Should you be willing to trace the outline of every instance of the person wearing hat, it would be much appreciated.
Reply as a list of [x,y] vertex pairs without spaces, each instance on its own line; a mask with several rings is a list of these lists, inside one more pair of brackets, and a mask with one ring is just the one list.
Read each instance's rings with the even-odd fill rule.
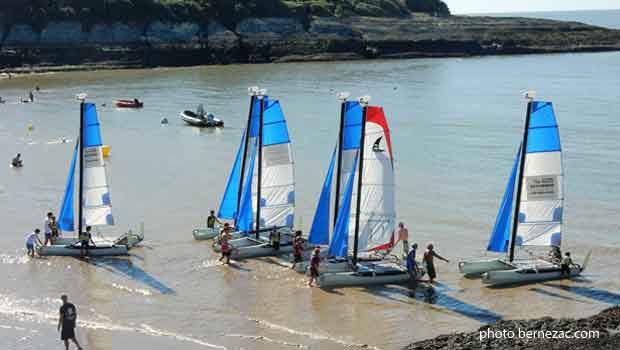
[[310,278],[308,284],[309,287],[313,287],[313,283],[318,276],[319,276],[320,252],[320,246],[319,248],[318,246],[314,248],[310,262]]
[[419,246],[415,242],[411,247],[411,249],[407,255],[406,259],[406,263],[407,269],[409,276],[409,280],[410,296],[415,297],[418,281],[419,269],[415,260],[416,256],[417,247]]

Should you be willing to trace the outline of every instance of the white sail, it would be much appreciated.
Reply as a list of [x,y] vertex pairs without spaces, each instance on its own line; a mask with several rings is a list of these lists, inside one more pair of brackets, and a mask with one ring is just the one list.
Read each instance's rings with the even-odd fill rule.
[[562,155],[558,128],[554,113],[552,104],[547,102],[533,102],[532,107],[525,158],[525,165],[523,173],[521,197],[519,208],[519,222],[517,230],[516,244],[524,246],[561,246],[561,240],[564,192],[564,178],[562,162]]

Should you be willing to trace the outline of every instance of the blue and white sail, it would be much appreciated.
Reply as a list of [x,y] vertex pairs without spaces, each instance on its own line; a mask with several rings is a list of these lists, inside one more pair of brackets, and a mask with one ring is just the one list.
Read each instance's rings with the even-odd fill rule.
[[74,182],[77,159],[79,152],[79,141],[76,143],[69,169],[69,173],[58,219],[58,227],[63,231],[71,232],[75,231],[74,199],[75,186]]
[[520,146],[517,153],[512,169],[498,213],[489,243],[487,247],[488,251],[503,253],[507,252],[509,246],[511,227],[511,221],[513,210],[513,206],[516,180],[519,162],[521,157],[521,151],[522,147]]
[[332,182],[337,153],[337,148],[335,146],[330,163],[322,188],[310,231],[308,240],[311,244],[318,245],[326,245],[329,243],[330,221],[330,209]]
[[348,172],[349,176],[346,182],[344,192],[342,198],[342,203],[339,210],[338,210],[336,222],[329,248],[329,255],[337,257],[347,257],[349,254],[349,247],[353,248],[353,245],[348,242],[352,239],[350,232],[350,228],[356,224],[351,222],[351,217],[353,193],[354,183],[356,183],[355,178],[355,174],[357,166],[358,158],[356,155],[351,164]]
[[527,140],[524,170],[522,176],[523,183],[519,208],[518,225],[515,244],[523,246],[560,246],[563,214],[564,187],[562,157],[562,153],[558,127],[552,103],[536,101],[532,103]]
[[83,215],[82,220],[84,225],[95,226],[114,225],[114,220],[112,214],[112,209],[110,197],[110,191],[107,179],[105,161],[103,155],[101,133],[95,104],[91,103],[83,103],[83,133],[80,141],[83,142],[82,148],[83,166],[83,194],[82,203]]
[[[255,163],[255,167],[262,166],[262,172],[260,210],[260,228],[264,228],[285,226],[292,228],[294,224],[295,198],[294,162],[291,142],[285,117],[278,100],[269,100],[265,95],[263,102],[262,155],[262,164]],[[253,203],[257,203],[258,172],[255,168],[252,190]],[[256,214],[256,208],[253,209]]]

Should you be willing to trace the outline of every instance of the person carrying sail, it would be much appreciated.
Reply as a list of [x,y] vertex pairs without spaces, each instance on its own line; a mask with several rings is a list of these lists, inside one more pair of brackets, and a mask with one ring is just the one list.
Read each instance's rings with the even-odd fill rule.
[[82,256],[88,255],[89,243],[92,243],[93,247],[95,244],[92,238],[91,230],[91,226],[87,226],[85,232],[81,232],[79,235],[80,246]]
[[215,228],[215,224],[217,223],[221,225],[222,225],[222,223],[215,215],[215,213],[213,209],[212,211],[211,209],[210,214],[207,219],[207,228],[211,228],[211,229]]
[[448,263],[449,263],[449,260],[444,258],[438,254],[434,250],[434,245],[431,243],[429,243],[425,252],[423,256],[423,261],[426,265],[426,270],[428,274],[429,278],[429,283],[433,284],[436,277],[436,272],[434,264],[434,259],[435,257]]
[[566,277],[570,277],[571,271],[571,267],[577,267],[577,266],[572,260],[570,252],[566,252],[564,257],[561,262],[561,274],[562,276],[566,275]]
[[26,242],[27,254],[30,256],[34,258],[35,256],[35,244],[37,243],[40,245],[44,245],[41,241],[38,236],[40,232],[39,228],[35,230],[26,236]]

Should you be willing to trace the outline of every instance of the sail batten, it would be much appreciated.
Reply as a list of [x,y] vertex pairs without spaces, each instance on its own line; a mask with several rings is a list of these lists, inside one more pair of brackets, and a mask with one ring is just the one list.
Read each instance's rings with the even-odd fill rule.
[[351,209],[352,197],[355,180],[355,175],[358,159],[357,155],[353,161],[350,170],[348,180],[346,181],[342,204],[338,212],[336,223],[329,248],[329,255],[339,257],[344,257],[348,256],[349,250],[349,235],[351,216]]

